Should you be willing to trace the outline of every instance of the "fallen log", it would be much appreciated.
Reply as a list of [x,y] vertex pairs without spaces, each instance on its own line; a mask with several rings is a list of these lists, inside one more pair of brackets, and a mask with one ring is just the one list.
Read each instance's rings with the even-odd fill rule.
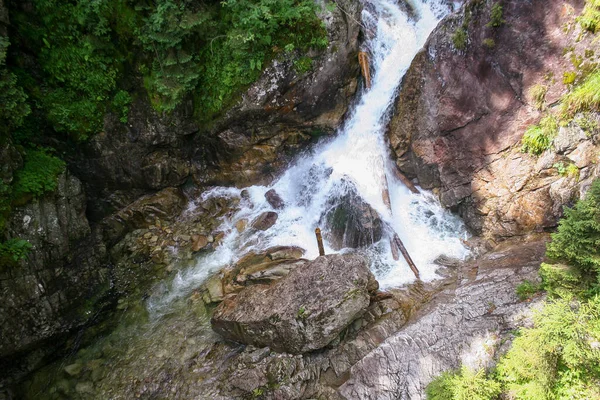
[[325,254],[324,246],[323,243],[322,236],[320,228],[317,227],[315,230],[316,237],[320,256],[324,256]]
[[371,81],[368,55],[366,52],[360,51],[358,54],[358,59],[361,70],[362,75],[365,81],[366,89],[370,89],[371,85]]
[[420,280],[420,273],[409,254],[401,240],[395,232],[394,234],[394,238],[393,239],[395,243],[404,257],[407,263],[411,269],[417,279]]
[[416,194],[420,194],[420,192],[415,186],[412,182],[412,181],[407,178],[402,172],[397,169],[399,168],[394,168],[393,170],[395,175],[412,193]]

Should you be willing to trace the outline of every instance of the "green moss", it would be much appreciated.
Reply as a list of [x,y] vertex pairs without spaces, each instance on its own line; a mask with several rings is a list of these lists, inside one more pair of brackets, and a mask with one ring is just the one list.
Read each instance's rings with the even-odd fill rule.
[[493,38],[487,38],[483,40],[483,45],[488,48],[490,49],[494,48],[496,44]]

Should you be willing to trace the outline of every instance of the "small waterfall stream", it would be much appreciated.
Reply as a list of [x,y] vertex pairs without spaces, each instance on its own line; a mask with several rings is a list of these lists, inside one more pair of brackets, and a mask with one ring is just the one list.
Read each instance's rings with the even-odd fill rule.
[[[209,316],[201,299],[194,299],[190,295],[205,279],[250,251],[258,251],[279,245],[303,247],[309,259],[319,256],[313,230],[322,223],[322,217],[350,186],[361,196],[400,237],[420,270],[421,279],[428,281],[436,278],[434,260],[442,254],[458,258],[467,257],[468,251],[460,242],[467,234],[460,219],[445,211],[430,193],[413,194],[395,177],[384,136],[391,108],[402,78],[414,57],[438,23],[450,10],[445,0],[407,0],[414,11],[409,17],[393,0],[364,0],[363,25],[371,36],[364,45],[371,61],[371,88],[361,94],[346,122],[335,135],[295,161],[273,185],[247,187],[249,199],[242,201],[240,211],[224,220],[220,229],[227,234],[214,252],[199,257],[192,266],[179,271],[173,279],[158,286],[143,305],[127,310],[117,328],[88,347],[78,351],[76,361],[70,356],[32,377],[26,398],[39,398],[46,392],[63,399],[61,392],[71,393],[70,398],[126,399],[136,390],[152,392],[161,381],[169,382],[173,390],[201,390],[198,385],[214,386],[213,377],[203,377],[204,365],[191,366],[199,354],[208,350],[218,339],[210,327]],[[383,287],[395,287],[413,281],[415,277],[403,259],[394,261],[388,240],[382,240],[362,250],[370,258],[372,270]],[[265,211],[277,211],[278,221],[267,231],[246,230],[239,234],[235,224],[242,219],[251,221]],[[241,197],[241,189],[220,187],[206,192],[197,200],[198,204],[212,197]],[[90,377],[65,380],[64,370],[86,364]],[[273,188],[286,204],[282,210],[273,210],[265,198],[265,193]],[[200,359],[218,363],[219,357],[228,358],[233,350],[220,348],[215,356]],[[382,196],[387,181],[391,206],[384,204]],[[326,240],[326,253],[336,252]],[[189,398],[201,398],[190,394]]]
[[[364,44],[371,60],[372,86],[360,98],[347,121],[333,138],[321,144],[311,153],[300,158],[272,185],[247,187],[253,207],[244,207],[230,220],[223,222],[222,230],[228,232],[223,244],[214,253],[200,258],[194,267],[181,271],[171,283],[149,299],[148,304],[150,311],[159,315],[166,311],[172,301],[196,287],[211,274],[252,250],[259,251],[277,245],[294,245],[304,248],[308,259],[318,256],[314,231],[333,200],[340,197],[350,184],[367,203],[381,215],[383,220],[397,232],[420,270],[422,280],[431,280],[436,278],[434,260],[442,254],[463,259],[468,253],[459,239],[467,234],[460,220],[441,208],[433,196],[425,192],[418,195],[412,194],[392,173],[393,163],[389,158],[384,136],[390,110],[402,78],[412,61],[442,17],[451,10],[442,0],[416,0],[408,2],[414,11],[410,16],[403,12],[393,0],[366,0],[362,18],[364,28],[373,35]],[[391,287],[414,281],[414,276],[403,259],[395,261],[392,257],[388,241],[383,240],[366,250],[372,264],[372,269],[383,287]],[[234,223],[243,219],[251,221],[265,211],[277,211],[278,219],[275,225],[266,231],[237,233]],[[270,189],[275,189],[287,206],[282,210],[273,210],[263,195]],[[202,200],[215,196],[240,196],[240,190],[232,188],[216,188],[202,195]],[[392,207],[387,207],[381,197],[387,181]],[[335,252],[325,240],[326,253]]]

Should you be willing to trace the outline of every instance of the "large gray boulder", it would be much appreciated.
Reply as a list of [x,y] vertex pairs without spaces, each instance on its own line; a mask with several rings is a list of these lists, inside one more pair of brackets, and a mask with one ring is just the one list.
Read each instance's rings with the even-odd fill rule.
[[336,338],[345,328],[364,313],[370,302],[369,292],[376,290],[378,285],[364,258],[354,254],[323,256],[294,269],[284,278],[272,285],[254,285],[242,290],[237,297],[223,301],[217,308],[211,320],[212,328],[226,339],[262,347],[269,347],[275,351],[299,354],[323,348]]
[[328,203],[329,207],[322,217],[321,224],[325,227],[324,234],[325,238],[333,249],[338,250],[345,248],[364,248],[378,242],[383,237],[385,225],[380,216],[369,204],[362,199],[356,188],[351,182],[343,180],[337,189],[337,195],[330,198]]

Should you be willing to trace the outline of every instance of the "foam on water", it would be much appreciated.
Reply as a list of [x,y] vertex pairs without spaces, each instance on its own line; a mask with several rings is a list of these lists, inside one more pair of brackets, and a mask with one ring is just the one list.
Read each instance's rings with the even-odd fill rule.
[[[344,126],[340,128],[335,138],[319,146],[310,154],[300,158],[271,186],[255,186],[248,188],[254,208],[243,207],[231,220],[223,222],[223,230],[229,232],[222,245],[214,252],[199,259],[196,266],[183,271],[157,295],[150,298],[149,309],[156,311],[164,310],[172,300],[196,287],[213,272],[234,261],[250,250],[259,250],[278,245],[296,245],[307,249],[306,258],[318,257],[314,232],[321,217],[330,205],[329,201],[345,189],[343,182],[351,182],[362,196],[397,232],[419,269],[423,280],[430,280],[436,277],[433,260],[442,254],[463,259],[468,253],[459,239],[467,234],[460,220],[444,210],[431,194],[424,192],[419,195],[412,194],[393,174],[384,135],[389,116],[389,111],[402,78],[411,62],[441,18],[450,11],[441,0],[415,0],[410,2],[416,12],[411,19],[391,0],[366,0],[363,14],[363,23],[369,32],[376,32],[366,44],[372,64],[372,87],[362,95]],[[414,280],[414,276],[403,259],[394,262],[387,241],[383,240],[366,251],[370,256],[373,270],[383,287],[397,286]],[[271,208],[263,195],[271,188],[275,189],[286,203],[286,208],[278,211],[279,217],[276,224],[265,232],[245,232],[239,235],[234,228],[235,222],[243,218],[251,220]],[[241,190],[233,188],[215,188],[204,194],[202,200],[214,196],[239,196]],[[391,203],[391,212],[381,199],[387,176]],[[325,241],[326,253],[334,252]]]

